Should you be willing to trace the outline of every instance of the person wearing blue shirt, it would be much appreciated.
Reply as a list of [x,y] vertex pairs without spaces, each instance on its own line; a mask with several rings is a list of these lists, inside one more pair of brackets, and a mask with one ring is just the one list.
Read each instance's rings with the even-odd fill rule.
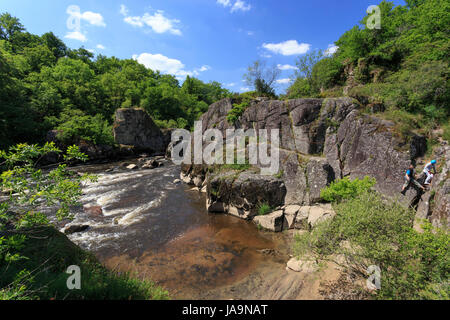
[[406,192],[410,187],[413,184],[417,187],[424,191],[425,191],[425,188],[418,182],[417,182],[415,178],[414,167],[411,163],[405,175],[405,182],[402,188],[401,194],[402,193],[404,196]]

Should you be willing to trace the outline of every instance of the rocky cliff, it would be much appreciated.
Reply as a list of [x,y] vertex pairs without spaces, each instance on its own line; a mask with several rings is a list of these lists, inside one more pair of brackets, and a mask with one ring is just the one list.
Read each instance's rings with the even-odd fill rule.
[[118,109],[115,114],[114,133],[115,142],[122,145],[133,146],[135,149],[150,152],[164,154],[169,143],[170,143],[171,135],[170,131],[160,129],[154,122],[145,110],[137,108],[129,108],[125,109]]
[[[227,120],[227,116],[233,105],[232,99],[225,99],[213,104],[201,119],[204,131],[213,128],[221,130],[225,138],[227,129],[273,129],[280,129],[280,171],[277,176],[279,185],[286,190],[284,199],[273,204],[280,207],[292,205],[309,206],[320,202],[320,190],[336,179],[348,176],[352,178],[368,176],[375,177],[377,181],[375,188],[383,194],[400,199],[405,205],[420,204],[424,195],[411,188],[404,197],[400,194],[406,167],[426,152],[426,138],[419,136],[412,136],[407,142],[396,133],[394,122],[379,119],[376,114],[364,113],[358,101],[348,98],[335,98],[333,99],[300,99],[284,101],[258,101],[251,104],[233,126]],[[205,179],[209,181],[207,191],[210,205],[220,203],[219,208],[245,218],[252,216],[250,207],[256,207],[255,198],[240,187],[233,191],[235,181],[241,187],[242,181],[241,174],[230,177],[218,177],[201,168],[190,166],[183,166],[182,178],[186,182],[202,186],[206,185]],[[448,179],[444,177],[448,172],[448,165],[435,181],[440,181],[441,186],[434,193],[434,215],[448,216]],[[261,180],[260,177],[247,176],[246,181]],[[267,177],[262,185],[268,186],[273,177]],[[246,203],[247,207],[235,204],[236,201]],[[264,191],[252,190],[258,194]],[[278,198],[281,192],[275,192]],[[427,216],[433,215],[428,212]]]
[[429,219],[435,227],[444,227],[442,226],[450,227],[450,218],[449,220],[450,212],[450,145],[444,145],[435,152],[438,160],[440,158],[441,166],[440,171],[433,181],[431,186],[431,190],[422,196],[422,198],[418,205],[417,212],[417,217],[423,219]]

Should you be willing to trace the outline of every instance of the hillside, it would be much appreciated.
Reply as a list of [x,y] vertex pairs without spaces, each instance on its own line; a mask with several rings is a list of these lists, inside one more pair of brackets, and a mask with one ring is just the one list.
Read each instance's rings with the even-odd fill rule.
[[375,109],[380,112],[380,117],[395,121],[401,133],[407,136],[414,132],[424,134],[430,139],[429,144],[435,144],[439,135],[450,141],[449,107],[450,95],[449,68],[450,46],[450,3],[445,0],[407,0],[405,6],[396,6],[391,2],[383,1],[378,5],[381,11],[381,29],[370,29],[366,27],[369,16],[364,17],[360,23],[342,35],[335,43],[338,48],[335,54],[323,58],[321,53],[312,53],[298,59],[299,76],[294,84],[289,88],[286,96],[290,98],[311,97],[336,97],[347,95],[360,101],[368,110]]

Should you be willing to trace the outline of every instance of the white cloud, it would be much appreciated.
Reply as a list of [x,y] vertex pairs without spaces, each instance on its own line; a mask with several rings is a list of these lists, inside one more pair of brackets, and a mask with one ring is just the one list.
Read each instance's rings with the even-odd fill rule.
[[89,52],[95,54],[96,53],[94,49],[85,49]]
[[246,92],[251,91],[251,88],[247,87],[241,87],[240,90],[240,92]]
[[266,59],[272,58],[272,55],[271,55],[267,53],[260,53],[260,56],[264,58],[268,58]]
[[161,73],[174,75],[179,78],[183,78],[187,76],[198,76],[202,72],[208,71],[212,68],[207,65],[195,69],[191,71],[184,70],[185,66],[180,60],[174,59],[169,58],[161,54],[143,53],[139,55],[133,55],[133,59],[144,65],[144,66],[148,68],[156,71],[160,71]]
[[281,54],[286,56],[291,55],[296,55],[303,54],[307,53],[310,49],[311,45],[310,44],[302,43],[299,44],[296,40],[289,40],[284,42],[278,43],[264,43],[262,47],[274,53]]
[[233,87],[237,84],[235,83],[228,83],[224,85],[227,87]]
[[223,5],[225,7],[227,7],[231,6],[231,1],[229,0],[217,0],[217,3]]
[[339,48],[340,47],[333,45],[335,44],[330,44],[327,49],[326,51],[325,49],[324,55],[328,57],[329,57],[336,53]]
[[278,84],[289,84],[291,81],[291,79],[287,78],[283,79],[280,79],[276,81]]
[[87,37],[85,35],[78,31],[74,31],[72,32],[68,32],[65,37],[65,38],[75,40],[82,41],[80,42],[85,42],[87,41]]
[[142,27],[147,26],[151,28],[156,33],[160,34],[168,32],[174,35],[182,35],[182,31],[176,27],[181,22],[176,19],[171,19],[164,16],[164,11],[158,10],[153,14],[146,13],[142,16],[128,16],[128,10],[125,5],[121,5],[121,14],[124,15],[124,21],[129,24],[136,27]]
[[249,11],[251,9],[251,5],[246,3],[246,2],[241,0],[237,0],[234,4],[231,10],[232,13],[236,11],[244,11],[242,12]]
[[86,35],[82,31],[82,27],[81,22],[84,21],[88,22],[90,25],[102,27],[106,27],[106,24],[102,15],[98,13],[90,12],[92,11],[81,12],[80,6],[72,5],[66,9],[66,12],[69,16],[67,23],[67,27],[70,31],[65,35],[65,38],[76,40],[83,42],[87,41]]
[[230,13],[231,12],[232,13],[237,11],[241,11],[244,12],[248,11],[252,8],[251,5],[242,0],[238,0],[234,1],[234,5],[232,1],[233,0],[216,0],[216,2],[224,7],[231,7]]
[[206,65],[202,66],[202,67],[198,69],[198,72],[203,72],[207,71],[211,69],[211,67],[207,65]]
[[97,49],[104,50],[106,49],[105,46],[101,45],[103,44],[98,44],[96,47]]
[[83,20],[94,26],[106,27],[106,24],[102,15],[101,14],[88,11],[82,13],[80,7],[78,6],[72,5],[74,6],[69,6],[66,11],[67,14],[72,18],[72,17],[78,19]]
[[122,4],[121,3],[120,10],[120,14],[122,14],[124,16],[128,16],[128,12],[129,12],[126,6]]
[[106,23],[105,23],[102,15],[101,14],[88,11],[82,13],[80,18],[88,22],[93,25],[97,26],[106,27]]
[[127,23],[133,26],[139,27],[143,27],[144,25],[144,24],[141,17],[125,17],[124,20]]
[[180,72],[185,66],[181,61],[175,59],[171,59],[163,55],[159,54],[143,53],[139,55],[133,55],[133,58],[146,67],[153,70],[158,70],[163,73],[176,74]]
[[283,65],[279,64],[277,66],[279,70],[284,70],[282,71],[289,70],[296,70],[299,69],[295,66],[294,66],[287,64]]

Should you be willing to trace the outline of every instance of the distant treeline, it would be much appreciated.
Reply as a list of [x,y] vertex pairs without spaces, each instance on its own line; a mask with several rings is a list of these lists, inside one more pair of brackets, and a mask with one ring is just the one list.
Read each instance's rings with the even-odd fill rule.
[[116,109],[126,107],[143,107],[160,126],[189,128],[198,117],[207,110],[210,104],[232,94],[217,82],[205,83],[193,77],[187,77],[182,86],[173,75],[164,75],[157,71],[149,70],[133,59],[121,59],[99,55],[95,59],[93,54],[84,48],[74,50],[67,47],[63,41],[50,32],[40,36],[28,33],[19,20],[7,13],[0,14],[0,150],[19,142],[42,142],[49,130],[56,129],[60,132],[58,137],[65,143],[77,143],[80,139],[99,144],[113,144],[112,129],[113,117]]

